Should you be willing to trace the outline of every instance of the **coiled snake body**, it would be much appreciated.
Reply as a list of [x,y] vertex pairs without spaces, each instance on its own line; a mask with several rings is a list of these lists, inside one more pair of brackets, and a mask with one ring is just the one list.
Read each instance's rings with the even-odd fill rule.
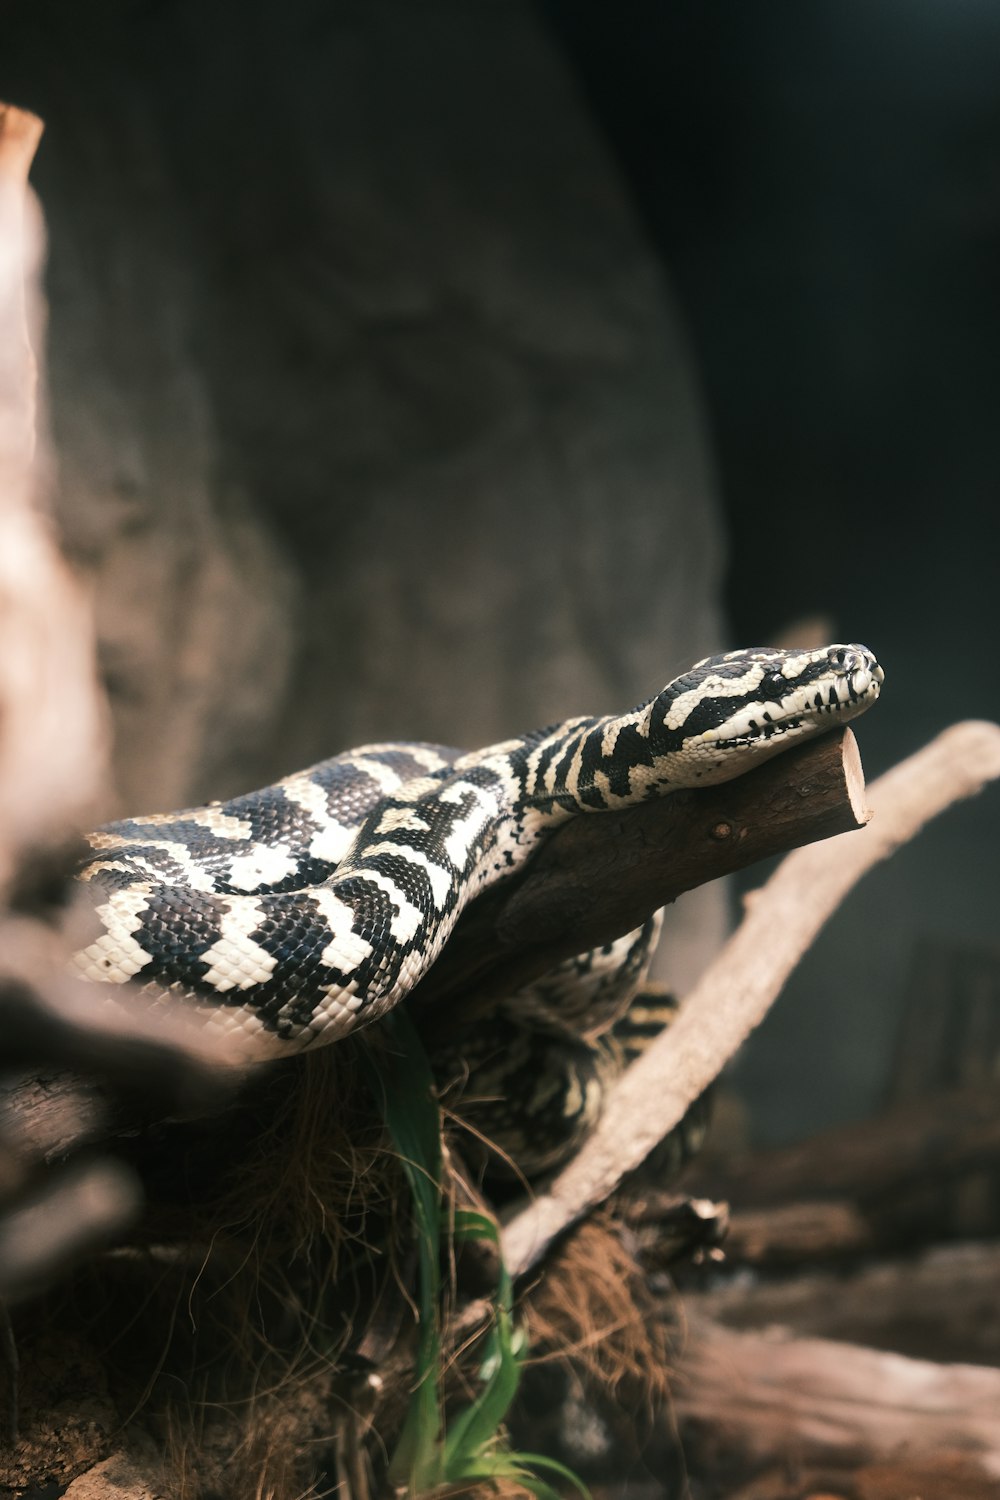
[[[550,830],[568,817],[630,805],[677,789],[728,780],[786,746],[858,714],[877,697],[884,674],[862,645],[797,651],[750,650],[704,660],[633,711],[615,717],[581,718],[471,753],[423,744],[371,745],[338,756],[261,791],[193,810],[114,822],[91,836],[92,856],[79,873],[95,903],[103,931],[76,959],[88,978],[121,984],[128,980],[186,997],[211,1029],[229,1034],[240,1059],[276,1058],[328,1043],[380,1017],[409,991],[434,962],[464,906],[486,887],[520,867]],[[634,953],[653,933],[614,944],[613,964],[640,972]],[[603,977],[596,969],[584,1007],[599,1006]],[[531,1003],[545,1005],[544,984]]]

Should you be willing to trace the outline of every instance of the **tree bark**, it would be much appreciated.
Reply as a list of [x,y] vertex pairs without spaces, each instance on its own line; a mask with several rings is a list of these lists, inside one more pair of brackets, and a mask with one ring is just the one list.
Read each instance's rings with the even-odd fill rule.
[[92,627],[84,595],[56,549],[44,511],[49,460],[36,436],[37,361],[33,351],[40,314],[38,274],[43,236],[39,211],[27,187],[27,176],[42,130],[42,121],[25,111],[0,103],[0,637],[5,645],[0,659],[0,890],[8,892],[59,851],[93,812],[105,769],[104,715],[96,683]]
[[[162,1111],[175,1108],[190,1085],[216,1096],[219,1089],[203,1045],[138,1015],[109,1022],[105,995],[65,974],[76,924],[63,908],[82,824],[92,819],[107,767],[104,705],[98,686],[90,611],[82,589],[59,553],[46,510],[49,470],[43,421],[39,438],[37,412],[42,224],[26,181],[43,123],[25,111],[0,103],[0,640],[0,1025],[4,1035],[3,1062],[8,1076],[20,1068],[67,1068],[113,1081],[112,1095],[159,1091]],[[16,1089],[0,1089],[0,1296],[17,1297],[135,1217],[140,1193],[127,1169],[111,1161],[79,1161],[64,1170],[38,1172],[45,1157],[76,1144],[93,1125],[96,1099],[86,1088],[57,1088],[45,1098],[30,1084],[21,1110]]]
[[[751,1279],[739,1276],[703,1293],[689,1289],[684,1296],[685,1313],[696,1319],[706,1318],[734,1329],[764,1329],[779,1325],[799,1336],[837,1339],[937,1361],[969,1360],[1000,1367],[1000,1309],[996,1300],[1000,1282],[1000,1242],[994,1240],[937,1245],[916,1258],[908,1252],[898,1258],[864,1261],[830,1270],[801,1264],[797,1274]],[[734,1232],[741,1215],[734,1215]]]
[[896,1106],[871,1119],[832,1129],[793,1146],[752,1154],[704,1174],[703,1190],[729,1198],[737,1208],[772,1206],[809,1198],[848,1198],[878,1216],[887,1196],[898,1196],[911,1187],[927,1187],[952,1181],[961,1174],[1000,1163],[1000,1098],[994,1086],[943,1091]]
[[753,1462],[786,1456],[797,1462],[869,1463],[906,1453],[909,1458],[957,1449],[992,1475],[1000,1474],[1000,1370],[965,1364],[941,1365],[839,1342],[793,1338],[776,1330],[739,1333],[708,1321],[692,1320],[674,1382],[674,1409],[684,1429],[702,1433],[711,1447]]

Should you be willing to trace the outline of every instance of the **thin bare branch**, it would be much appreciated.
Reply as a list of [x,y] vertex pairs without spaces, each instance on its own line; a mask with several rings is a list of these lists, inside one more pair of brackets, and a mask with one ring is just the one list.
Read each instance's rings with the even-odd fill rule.
[[544,1194],[508,1224],[503,1234],[503,1252],[510,1271],[520,1275],[541,1260],[552,1241],[613,1191],[681,1119],[766,1014],[791,971],[826,920],[862,876],[953,803],[974,795],[1000,774],[1000,726],[972,721],[952,726],[922,750],[886,774],[868,790],[875,819],[862,838],[839,837],[789,855],[751,903],[743,923],[689,996],[675,1024],[630,1068],[610,1098],[603,1119],[584,1147]]

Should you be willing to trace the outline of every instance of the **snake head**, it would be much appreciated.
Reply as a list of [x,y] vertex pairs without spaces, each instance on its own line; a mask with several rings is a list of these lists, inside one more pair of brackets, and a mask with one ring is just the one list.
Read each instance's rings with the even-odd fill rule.
[[811,649],[748,649],[704,659],[661,692],[650,704],[648,730],[660,777],[673,786],[693,786],[727,781],[800,739],[823,732],[864,712],[878,698],[885,674],[873,654],[865,646],[855,643]]

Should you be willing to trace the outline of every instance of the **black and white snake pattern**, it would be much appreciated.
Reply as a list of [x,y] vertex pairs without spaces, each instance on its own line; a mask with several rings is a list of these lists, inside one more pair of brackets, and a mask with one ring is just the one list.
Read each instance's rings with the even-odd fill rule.
[[[97,910],[101,932],[75,960],[88,978],[118,984],[134,981],[154,993],[183,996],[210,1030],[226,1034],[238,1061],[278,1058],[332,1042],[382,1016],[409,992],[434,963],[463,908],[484,889],[520,869],[545,837],[565,819],[733,778],[775,752],[862,712],[878,696],[884,673],[866,647],[849,645],[810,650],[748,650],[705,659],[638,708],[618,716],[579,718],[471,753],[425,744],[369,745],[340,755],[257,792],[191,810],[116,821],[90,836],[92,854],[79,873]],[[580,1034],[599,1028],[621,1007],[622,989],[634,988],[656,932],[654,923],[610,946],[603,964],[585,960],[566,966],[522,1001],[544,1017],[546,1005],[575,1018]]]

